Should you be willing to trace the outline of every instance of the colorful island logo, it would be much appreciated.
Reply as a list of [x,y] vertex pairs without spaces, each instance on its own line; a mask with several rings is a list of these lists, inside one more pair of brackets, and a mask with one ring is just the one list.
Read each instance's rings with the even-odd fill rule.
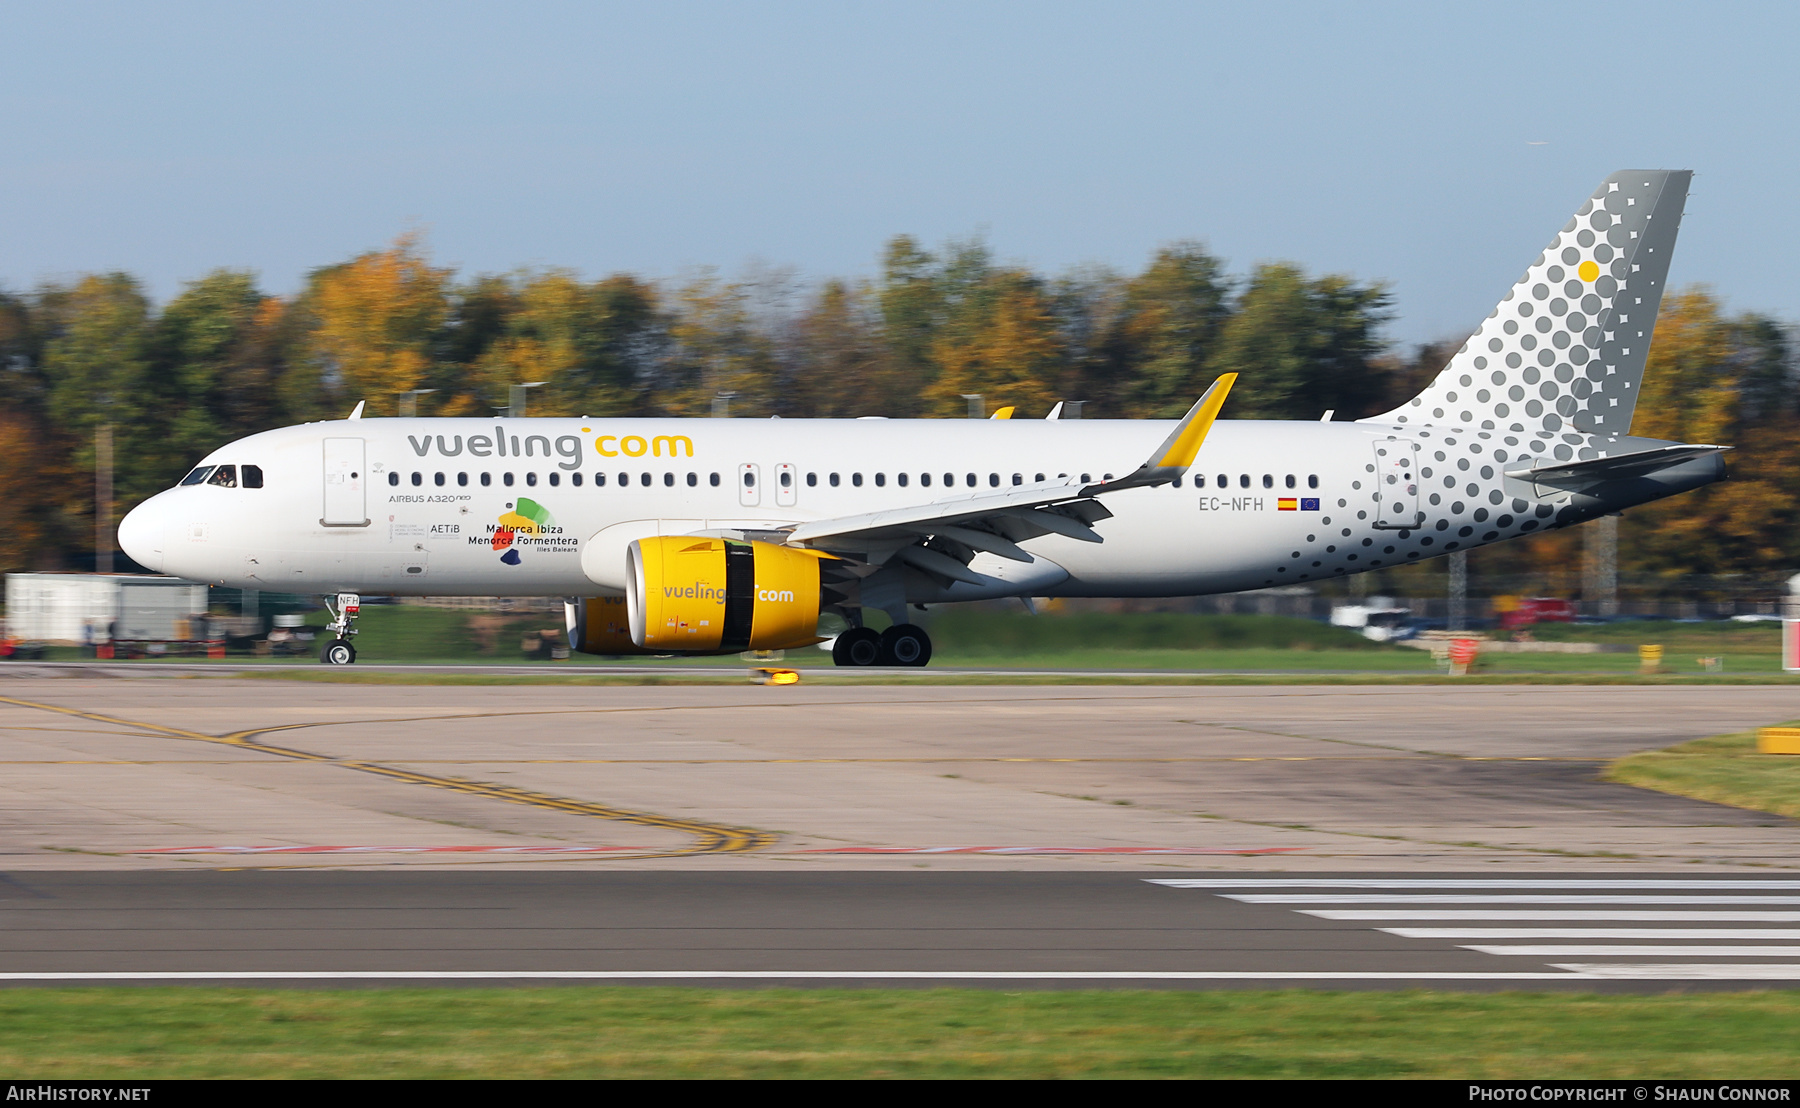
[[504,564],[517,565],[521,563],[521,555],[515,544],[516,536],[535,536],[556,530],[554,520],[546,508],[529,498],[520,498],[514,508],[501,515],[493,529],[491,542],[493,550],[504,551],[500,559]]

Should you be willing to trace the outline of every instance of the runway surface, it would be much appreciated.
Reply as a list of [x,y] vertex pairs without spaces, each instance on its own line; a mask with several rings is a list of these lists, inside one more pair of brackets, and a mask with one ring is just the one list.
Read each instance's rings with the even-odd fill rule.
[[1294,877],[1280,874],[1161,878],[1123,873],[541,873],[425,870],[399,873],[35,873],[0,881],[0,983],[16,986],[61,983],[427,984],[652,983],[835,985],[983,985],[993,987],[1276,987],[1620,990],[1769,987],[1800,980],[1800,880],[1673,875],[1532,877],[1368,875]]
[[231,678],[51,677],[0,669],[0,868],[11,871],[272,868],[711,870],[938,870],[1379,871],[1800,868],[1793,821],[1605,783],[1597,775],[1606,761],[1628,752],[1800,716],[1800,688],[1784,686],[1160,687],[349,686]]
[[1615,687],[355,686],[212,677],[120,675],[0,669],[0,983],[77,981],[350,983],[647,982],[1171,987],[1270,986],[1641,989],[1762,987],[1800,980],[1800,839],[1794,821],[1603,783],[1604,762],[1630,751],[1800,717],[1800,689],[1789,687]]

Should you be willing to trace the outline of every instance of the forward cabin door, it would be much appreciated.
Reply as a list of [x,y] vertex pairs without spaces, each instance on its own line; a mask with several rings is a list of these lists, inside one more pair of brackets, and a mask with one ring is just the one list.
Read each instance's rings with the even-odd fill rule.
[[1383,529],[1415,529],[1423,520],[1420,505],[1419,445],[1414,441],[1393,436],[1374,441],[1376,487],[1374,491],[1375,509],[1375,527]]
[[324,487],[322,526],[367,526],[370,522],[366,509],[366,489],[365,440],[360,438],[331,437],[323,439],[324,461],[323,477]]

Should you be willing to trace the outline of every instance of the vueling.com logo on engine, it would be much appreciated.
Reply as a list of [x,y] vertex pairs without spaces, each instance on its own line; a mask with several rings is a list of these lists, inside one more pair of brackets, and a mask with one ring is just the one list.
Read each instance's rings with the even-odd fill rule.
[[725,590],[714,586],[697,584],[688,586],[663,586],[663,594],[666,599],[688,599],[713,600],[722,605],[726,599]]

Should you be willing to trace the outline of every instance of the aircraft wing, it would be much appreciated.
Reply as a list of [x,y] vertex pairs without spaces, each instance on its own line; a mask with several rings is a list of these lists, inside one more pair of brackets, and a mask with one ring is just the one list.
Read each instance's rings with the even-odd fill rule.
[[946,497],[925,504],[803,523],[786,531],[785,542],[835,552],[864,553],[877,563],[899,553],[902,561],[951,580],[979,582],[983,579],[965,567],[980,550],[1027,564],[1035,559],[1017,544],[1050,533],[1089,542],[1105,541],[1092,526],[1112,515],[1099,498],[1115,491],[1170,482],[1186,474],[1223,404],[1237,375],[1228,373],[1217,380],[1141,466],[1123,478],[1087,485],[1071,480],[1047,482],[1002,491]]

